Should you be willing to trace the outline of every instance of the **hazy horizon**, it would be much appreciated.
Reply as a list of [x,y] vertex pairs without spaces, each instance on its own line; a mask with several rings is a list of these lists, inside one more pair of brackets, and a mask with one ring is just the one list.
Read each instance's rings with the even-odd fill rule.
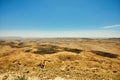
[[0,36],[3,37],[7,36],[10,37],[18,36],[19,37],[24,37],[24,38],[28,37],[32,37],[35,38],[33,37],[37,38],[35,37],[40,38],[38,37],[43,38],[45,37],[46,39],[47,37],[50,38],[54,37],[52,38],[57,37],[67,37],[78,38],[76,37],[80,38],[78,37],[83,38],[116,38],[114,37],[120,38],[120,36],[117,34],[120,34],[119,29],[118,31],[114,30],[110,31],[104,30],[98,30],[94,31],[96,30],[91,31],[87,30],[89,31],[85,31],[81,30],[82,31],[64,31],[60,32],[62,31],[58,32],[59,31],[49,32],[51,31],[47,32],[41,31],[42,32],[36,31],[27,31],[29,32],[25,31],[17,31],[5,32],[3,31],[2,33],[2,30]]

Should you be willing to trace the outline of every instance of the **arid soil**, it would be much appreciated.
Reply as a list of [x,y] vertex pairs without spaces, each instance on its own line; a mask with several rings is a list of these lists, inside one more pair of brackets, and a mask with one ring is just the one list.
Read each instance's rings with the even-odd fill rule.
[[74,38],[76,39],[68,38],[57,38],[55,39],[31,39],[11,40],[0,40],[0,80],[120,80],[120,39],[82,39]]

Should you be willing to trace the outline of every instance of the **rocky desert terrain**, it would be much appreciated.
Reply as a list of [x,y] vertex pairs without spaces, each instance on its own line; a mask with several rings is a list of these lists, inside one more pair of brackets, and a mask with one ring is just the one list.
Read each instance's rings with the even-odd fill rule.
[[25,39],[4,39],[0,40],[0,80],[120,80],[120,39],[88,39],[86,38],[82,39],[76,38],[56,38],[32,39],[29,38]]

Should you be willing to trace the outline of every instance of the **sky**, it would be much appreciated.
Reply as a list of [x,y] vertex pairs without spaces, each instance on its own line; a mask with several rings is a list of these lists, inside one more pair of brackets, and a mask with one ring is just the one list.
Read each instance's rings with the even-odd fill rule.
[[30,37],[120,37],[120,0],[0,0],[0,36],[11,36]]

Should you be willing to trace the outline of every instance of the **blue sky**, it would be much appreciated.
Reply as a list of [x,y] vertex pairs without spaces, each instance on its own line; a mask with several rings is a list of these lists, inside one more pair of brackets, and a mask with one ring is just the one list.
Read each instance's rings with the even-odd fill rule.
[[[50,36],[55,37],[59,36],[60,37],[64,37],[64,35],[65,34],[60,34],[65,32],[66,36],[65,37],[74,37],[76,31],[78,32],[77,38],[78,37],[82,37],[78,35],[80,34],[87,33],[87,32],[92,35],[100,32],[103,33],[102,31],[109,35],[109,36],[105,35],[103,36],[103,34],[99,35],[104,37],[109,37],[111,33],[111,37],[120,37],[120,0],[0,0],[0,36],[24,36],[24,34],[28,34],[24,37],[34,37],[35,34],[42,34],[42,35],[35,36],[38,37]],[[50,33],[52,33],[51,35],[47,35]],[[89,35],[85,36],[87,37],[91,36]],[[74,34],[71,34],[71,32],[74,33]],[[97,37],[98,35],[96,34],[96,36]],[[30,33],[32,32],[33,34]],[[52,35],[55,34],[57,35]]]

